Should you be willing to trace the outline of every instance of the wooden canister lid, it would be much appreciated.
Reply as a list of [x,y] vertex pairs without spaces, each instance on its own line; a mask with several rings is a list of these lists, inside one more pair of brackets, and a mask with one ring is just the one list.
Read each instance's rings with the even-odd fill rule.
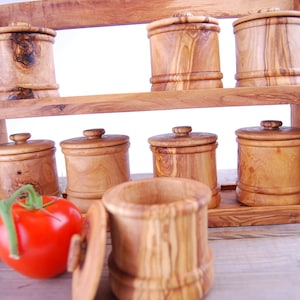
[[246,22],[259,19],[271,18],[272,17],[294,17],[299,18],[300,16],[300,11],[292,10],[281,10],[278,8],[269,8],[267,9],[262,9],[260,10],[256,13],[245,16],[238,19],[233,22],[233,26]]
[[72,279],[72,300],[91,300],[95,298],[98,288],[103,268],[105,256],[106,244],[106,238],[107,218],[105,209],[101,201],[95,201],[88,210],[84,220],[82,231],[80,235],[76,234],[72,237],[69,250],[68,263],[67,268],[69,272],[73,272]]
[[62,148],[83,149],[87,149],[107,147],[115,146],[125,144],[129,142],[129,137],[125,135],[105,135],[105,131],[102,127],[98,129],[92,129],[84,130],[83,133],[84,136],[70,139],[62,141],[60,144]]
[[49,35],[53,37],[57,36],[56,35],[56,31],[52,30],[53,29],[39,27],[33,26],[31,24],[23,22],[15,22],[10,24],[9,25],[9,26],[4,27],[0,27],[0,34],[5,33],[20,32],[33,33],[37,33]]
[[176,24],[197,23],[204,23],[218,25],[219,23],[217,19],[209,16],[200,16],[194,15],[190,12],[182,11],[184,12],[179,12],[174,14],[172,17],[159,20],[153,22],[147,25],[147,30],[149,31],[162,27],[164,27]]
[[255,140],[275,141],[278,140],[293,140],[300,139],[300,128],[294,127],[288,127],[282,126],[282,121],[272,120],[264,120],[259,124],[262,126],[242,128],[235,131],[236,135],[240,138]]
[[49,149],[54,148],[55,143],[53,141],[49,140],[29,140],[32,134],[28,133],[16,133],[18,134],[13,134],[9,136],[10,140],[14,142],[12,142],[3,144],[0,144],[0,156],[9,155],[15,155],[20,154],[37,152]]
[[149,138],[148,141],[152,146],[167,147],[184,147],[204,145],[215,143],[217,139],[217,135],[215,134],[204,132],[192,132],[192,126],[178,126],[172,128],[173,133],[164,134],[155,136]]

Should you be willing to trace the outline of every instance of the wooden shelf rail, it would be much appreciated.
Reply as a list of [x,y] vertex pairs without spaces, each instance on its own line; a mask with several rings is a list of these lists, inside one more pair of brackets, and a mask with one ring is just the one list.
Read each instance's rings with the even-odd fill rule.
[[195,14],[212,16],[219,18],[233,18],[257,12],[260,9],[265,9],[273,7],[279,8],[285,10],[299,9],[299,0],[237,0],[233,1],[209,0],[193,0],[179,1],[167,0],[163,1],[159,0],[142,1],[140,0],[118,1],[96,0],[73,1],[65,0],[45,0],[41,1],[29,1],[4,5],[0,5],[0,26],[7,26],[13,22],[20,21],[29,23],[35,26],[41,26],[58,30],[63,29],[103,26],[148,23],[160,19],[170,17],[176,12],[181,11],[190,11]]
[[162,110],[196,108],[234,106],[264,105],[285,104],[293,104],[299,107],[300,101],[300,86],[276,86],[256,88],[251,87],[235,88],[217,88],[197,90],[173,91],[135,93],[96,95],[47,98],[39,99],[11,100],[0,101],[0,119],[5,119],[46,116],[55,116],[81,114],[104,113],[139,111]]

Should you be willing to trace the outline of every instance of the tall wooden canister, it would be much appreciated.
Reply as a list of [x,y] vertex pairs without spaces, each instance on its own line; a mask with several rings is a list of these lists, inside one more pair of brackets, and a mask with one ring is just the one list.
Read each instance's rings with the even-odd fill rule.
[[150,148],[153,154],[153,172],[155,177],[180,177],[194,179],[206,184],[211,188],[212,196],[207,208],[214,208],[218,206],[220,202],[220,187],[217,181],[216,153],[217,143],[217,135],[211,133],[201,132],[200,133],[192,132],[192,126],[179,126],[173,128],[171,133],[154,136],[149,138]]
[[109,188],[120,183],[130,180],[129,156],[128,151],[130,145],[128,136],[115,134],[109,135],[105,134],[105,130],[101,128],[99,129],[90,129],[82,131],[84,136],[63,141],[60,144],[65,157],[67,180],[67,188],[66,190],[68,199],[78,206],[82,212],[86,212],[93,201],[101,199],[105,191]]
[[218,35],[220,31],[218,20],[214,18],[205,16],[195,16],[190,13],[179,13],[170,18],[159,20],[148,24],[147,28],[150,46],[152,77],[151,76],[152,91],[173,90],[180,90],[204,88],[218,88],[222,87],[222,79],[223,75],[220,71],[219,44]]
[[0,100],[13,100],[45,97],[50,96],[58,96],[58,85],[56,84],[55,77],[53,50],[54,37],[56,36],[56,32],[50,29],[32,26],[29,24],[20,22],[11,24],[9,26],[0,28],[0,68],[2,71],[0,75]]
[[213,263],[213,254],[208,244],[207,220],[208,216],[207,206],[211,192],[207,186],[195,180],[180,178],[152,178],[123,183],[112,188],[105,193],[102,200],[105,207],[109,213],[112,243],[112,251],[109,257],[110,281],[112,291],[118,299],[123,300],[154,299],[159,300],[170,300],[179,299],[183,300],[202,299],[212,286],[214,276]]
[[0,144],[0,198],[2,199],[7,198],[15,191],[23,185],[28,184],[32,184],[36,191],[41,194],[48,195],[59,195],[59,185],[56,166],[55,150],[56,151],[54,142],[49,140],[30,140],[31,135],[28,133],[20,133],[10,135],[11,142],[4,144]]
[[300,204],[300,128],[283,126],[281,121],[266,120],[261,122],[261,126],[255,127],[241,128],[236,131],[238,146],[238,178],[236,191],[238,200],[243,203],[250,206],[258,206],[287,205]]
[[270,10],[240,18],[233,22],[236,45],[236,86],[240,87],[253,86],[300,85],[300,41],[299,37],[300,25],[300,11],[281,11],[277,9],[270,9]]

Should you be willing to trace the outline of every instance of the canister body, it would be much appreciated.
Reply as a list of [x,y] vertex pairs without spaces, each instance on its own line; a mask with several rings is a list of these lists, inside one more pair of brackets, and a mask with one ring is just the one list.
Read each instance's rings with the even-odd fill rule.
[[152,77],[151,76],[152,91],[173,90],[180,90],[204,88],[222,87],[222,74],[220,70],[219,45],[218,36],[220,30],[217,19],[209,17],[195,16],[188,14],[184,15],[179,15],[150,23],[147,28],[150,45]]
[[210,189],[205,185],[195,180],[180,178],[153,178],[128,182],[119,185],[106,192],[103,197],[103,203],[109,214],[112,242],[112,251],[109,257],[109,266],[111,277],[110,281],[113,293],[121,300],[150,299],[202,299],[212,286],[214,276],[213,267],[213,257],[212,252],[208,245],[207,220],[207,204],[210,198]]
[[10,26],[0,28],[0,69],[6,72],[1,72],[0,79],[0,100],[12,100],[36,98],[40,98],[50,96],[59,96],[58,89],[55,79],[53,48],[54,39],[56,32],[50,29],[31,26],[30,24],[24,23],[15,23]]
[[[211,190],[212,194],[211,200],[209,201],[208,208],[214,208],[218,206],[221,200],[220,191],[220,187],[217,180],[216,152],[217,146],[217,136],[209,133],[191,133],[192,128],[188,126],[173,127],[173,134],[160,135],[149,138],[150,148],[153,155],[153,173],[155,177],[179,177],[197,180],[209,186]],[[183,131],[183,136],[178,133]]]
[[84,138],[72,139],[61,142],[62,150],[64,154],[66,167],[67,179],[67,187],[66,191],[68,199],[74,203],[82,212],[86,212],[93,201],[97,200],[101,200],[104,192],[109,188],[120,183],[130,180],[129,155],[128,151],[130,144],[127,136],[108,135],[101,134],[97,135],[97,130],[96,135],[91,138],[86,137]]
[[[298,138],[276,138],[272,139],[272,130],[268,139],[258,139],[259,136],[243,135],[244,131],[241,132],[237,132],[238,136],[237,140],[238,144],[238,178],[236,191],[238,200],[243,203],[249,206],[267,206],[300,204],[300,134]],[[284,133],[284,128],[280,131]],[[300,133],[300,129],[297,131]]]
[[[46,140],[38,141],[40,140],[29,141],[25,138],[21,143],[17,142],[14,143],[2,144],[0,148],[0,195],[1,199],[7,198],[15,191],[25,184],[32,184],[35,190],[42,195],[53,195],[58,196],[60,192],[57,173],[54,142]],[[16,134],[19,136],[25,134]],[[28,139],[30,136],[28,133]]]
[[272,11],[262,12],[237,19],[234,23],[234,29],[236,45],[236,87],[291,85],[296,85],[300,83],[300,58],[298,54],[300,50],[299,29],[300,31],[300,12],[296,11]]

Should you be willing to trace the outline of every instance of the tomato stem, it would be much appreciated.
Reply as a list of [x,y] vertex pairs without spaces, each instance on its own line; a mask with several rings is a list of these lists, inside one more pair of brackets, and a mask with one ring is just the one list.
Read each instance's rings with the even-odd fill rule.
[[8,199],[4,200],[0,200],[0,214],[2,218],[7,231],[8,235],[10,250],[10,257],[16,259],[20,258],[16,228],[14,220],[12,213],[12,207],[15,201],[17,201],[22,194],[26,191],[29,194],[26,198],[25,205],[24,205],[26,209],[43,209],[43,198],[41,195],[37,194],[32,185],[28,184],[23,186],[13,193]]
[[12,214],[12,208],[10,204],[4,200],[0,200],[0,214],[2,218],[4,224],[7,231],[9,241],[10,249],[10,257],[15,259],[19,259],[20,258],[18,246],[18,242],[15,225]]

